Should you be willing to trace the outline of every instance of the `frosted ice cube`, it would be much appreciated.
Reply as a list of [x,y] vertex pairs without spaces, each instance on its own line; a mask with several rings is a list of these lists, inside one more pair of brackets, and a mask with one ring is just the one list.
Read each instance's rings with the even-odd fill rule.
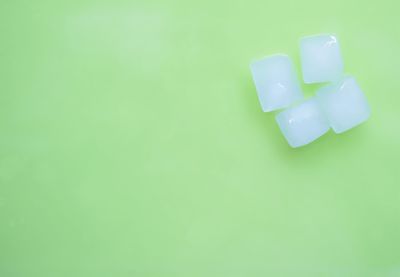
[[343,63],[340,51],[339,43],[336,37],[332,35],[316,35],[304,37],[300,40],[300,51],[303,79],[305,83],[314,83],[332,81],[336,81],[342,77],[343,67]]
[[370,115],[370,108],[366,98],[353,77],[345,77],[343,80],[336,84],[323,87],[317,91],[317,98],[326,115],[332,129],[337,133],[341,133],[354,127],[360,124],[368,119]]
[[260,103],[263,111],[268,112],[287,107],[296,101],[302,99],[303,95],[292,63],[288,55],[278,54],[253,62],[250,66]]
[[315,140],[324,134],[329,130],[329,125],[315,97],[314,97],[292,108],[287,109],[281,112],[276,116],[276,120],[282,132],[291,147],[297,147],[305,145]]

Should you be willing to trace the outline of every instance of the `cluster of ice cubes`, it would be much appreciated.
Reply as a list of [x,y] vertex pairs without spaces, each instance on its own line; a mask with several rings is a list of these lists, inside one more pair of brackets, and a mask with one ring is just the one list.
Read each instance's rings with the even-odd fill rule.
[[279,54],[273,55],[254,62],[250,66],[261,106],[264,112],[268,112],[285,109],[276,115],[276,120],[289,145],[293,147],[299,147],[307,144],[315,140],[332,128],[335,133],[342,133],[358,125],[367,120],[370,114],[370,109],[367,101],[362,91],[353,77],[345,75],[343,71],[343,62],[340,51],[339,43],[336,37],[332,35],[314,35],[305,37],[300,40],[300,52],[303,80],[306,84],[321,83],[329,83],[317,90],[315,96],[308,99],[304,98],[292,61],[287,55]]

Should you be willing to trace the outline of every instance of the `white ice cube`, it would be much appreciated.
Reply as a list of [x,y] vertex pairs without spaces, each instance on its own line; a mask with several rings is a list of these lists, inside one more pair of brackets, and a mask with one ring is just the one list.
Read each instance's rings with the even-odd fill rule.
[[324,134],[329,130],[329,125],[315,97],[314,97],[294,107],[285,110],[281,112],[276,116],[276,120],[282,132],[291,147],[297,147],[305,145],[315,140]]
[[315,83],[331,81],[335,81],[341,78],[343,73],[343,63],[340,51],[339,43],[336,37],[332,35],[316,35],[304,37],[300,40],[300,51],[303,79],[305,83]]
[[278,54],[253,62],[250,66],[260,103],[263,111],[268,112],[287,107],[296,101],[302,99],[303,95],[292,63],[288,55]]
[[345,77],[343,80],[336,84],[330,85],[323,87],[317,91],[317,98],[326,115],[332,129],[337,133],[341,133],[354,127],[360,124],[368,119],[370,115],[370,108],[366,98],[353,77]]

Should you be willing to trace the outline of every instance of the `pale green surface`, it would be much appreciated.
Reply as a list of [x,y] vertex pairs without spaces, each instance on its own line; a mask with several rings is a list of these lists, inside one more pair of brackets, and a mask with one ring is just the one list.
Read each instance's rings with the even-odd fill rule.
[[[149,276],[154,277],[341,276],[400,276],[400,131],[399,126],[400,106],[400,54],[399,1],[213,1],[34,1],[2,0],[0,7],[0,276],[11,277]],[[274,115],[261,112],[248,66],[251,59],[278,52],[291,54],[299,70],[298,39],[302,36],[321,32],[335,32],[340,40],[346,71],[356,77],[372,108],[372,116],[367,123],[347,133],[335,135],[331,132],[310,145],[299,149],[290,149],[274,121]],[[304,86],[308,96],[318,86]]]

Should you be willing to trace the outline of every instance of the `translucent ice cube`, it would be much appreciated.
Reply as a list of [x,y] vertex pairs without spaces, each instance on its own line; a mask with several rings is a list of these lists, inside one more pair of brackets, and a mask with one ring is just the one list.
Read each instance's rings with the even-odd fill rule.
[[297,147],[305,145],[315,140],[324,134],[329,130],[329,125],[315,97],[314,97],[292,108],[287,109],[281,112],[276,116],[276,120],[282,132],[291,147]]
[[350,77],[345,77],[343,80],[336,84],[323,87],[317,91],[317,98],[326,115],[332,129],[337,133],[341,133],[354,127],[360,124],[368,119],[370,115],[370,108],[364,95],[354,78]]
[[336,37],[332,35],[315,35],[302,38],[300,41],[300,51],[303,79],[305,83],[314,83],[331,81],[335,81],[341,78],[343,70],[343,63],[340,51],[339,43]]
[[278,54],[253,62],[250,66],[260,103],[263,111],[268,112],[287,107],[296,101],[302,99],[303,95],[300,88],[299,82],[290,59],[287,55]]

